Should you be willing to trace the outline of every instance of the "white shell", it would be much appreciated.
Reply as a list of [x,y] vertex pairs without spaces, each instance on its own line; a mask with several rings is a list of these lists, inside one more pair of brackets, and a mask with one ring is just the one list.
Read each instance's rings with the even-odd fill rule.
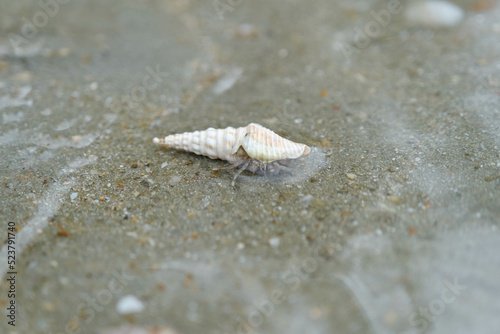
[[415,1],[409,2],[405,12],[406,19],[411,23],[415,24],[439,27],[452,27],[457,25],[462,22],[465,16],[464,10],[460,7],[447,1],[431,0],[425,1]]
[[187,132],[168,136],[162,139],[154,138],[153,142],[167,148],[181,149],[187,151],[206,156],[212,159],[221,159],[229,162],[236,166],[242,166],[242,169],[247,169],[254,172],[259,169],[266,170],[268,165],[272,163],[271,173],[279,173],[280,170],[286,169],[282,164],[278,164],[278,161],[293,159],[308,155],[311,150],[307,145],[293,142],[278,135],[272,131],[258,124],[252,123],[245,127],[218,129],[210,128],[204,131]]

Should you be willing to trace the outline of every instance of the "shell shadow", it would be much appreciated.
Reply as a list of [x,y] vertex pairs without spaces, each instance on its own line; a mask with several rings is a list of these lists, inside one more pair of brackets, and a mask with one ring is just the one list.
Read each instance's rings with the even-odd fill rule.
[[238,177],[237,183],[242,181],[252,183],[267,183],[271,182],[281,184],[296,184],[308,180],[318,172],[322,168],[326,165],[326,156],[325,151],[315,147],[311,147],[311,153],[307,156],[292,160],[291,160],[287,166],[293,171],[282,175],[265,175],[253,174],[246,172]]

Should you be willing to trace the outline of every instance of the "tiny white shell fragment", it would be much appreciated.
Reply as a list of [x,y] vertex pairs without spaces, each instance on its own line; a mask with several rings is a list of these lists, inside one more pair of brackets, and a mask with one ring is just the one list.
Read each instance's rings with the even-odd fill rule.
[[127,295],[119,300],[116,307],[119,314],[125,314],[138,313],[144,310],[144,304],[134,296],[132,295]]
[[313,200],[313,196],[310,194],[307,195],[303,197],[298,201],[301,203],[305,203],[307,206],[311,200],[312,198]]
[[178,334],[178,332],[173,329],[169,327],[160,327],[156,326],[152,327],[135,327],[125,326],[123,327],[115,327],[103,329],[97,332],[97,334]]
[[447,1],[430,0],[426,1],[410,2],[405,12],[405,16],[408,22],[415,24],[438,27],[450,27],[458,25],[464,18],[465,14],[463,9]]
[[274,237],[270,239],[269,238],[269,243],[271,247],[276,248],[279,246],[280,242],[280,238],[278,237]]
[[233,87],[235,83],[239,80],[243,72],[243,68],[235,68],[217,81],[213,88],[213,92],[217,95],[219,95],[223,93]]
[[357,175],[356,177],[356,174],[351,173],[347,173],[346,176],[348,179],[352,180],[356,179]]

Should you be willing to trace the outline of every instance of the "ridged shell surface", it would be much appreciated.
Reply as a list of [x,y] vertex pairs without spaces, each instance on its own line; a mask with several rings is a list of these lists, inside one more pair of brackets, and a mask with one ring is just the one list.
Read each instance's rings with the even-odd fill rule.
[[223,129],[218,129],[210,128],[204,131],[187,132],[168,136],[162,139],[154,138],[153,141],[165,147],[185,150],[199,155],[203,155],[213,159],[220,159],[235,163],[252,158],[266,163],[279,160],[292,159],[308,155],[311,149],[308,146],[288,140],[278,135],[272,131],[258,124],[252,123],[245,127],[236,128],[230,127]]
[[310,148],[303,144],[293,142],[278,135],[272,131],[258,124],[252,123],[245,128],[247,132],[242,141],[242,146],[249,156],[263,162],[269,162],[287,159],[295,159],[301,156],[309,154]]

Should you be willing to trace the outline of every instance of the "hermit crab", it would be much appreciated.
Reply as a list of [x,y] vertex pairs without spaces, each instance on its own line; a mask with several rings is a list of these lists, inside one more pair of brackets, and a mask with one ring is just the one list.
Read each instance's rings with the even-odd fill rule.
[[212,159],[219,159],[228,161],[231,165],[225,168],[239,168],[232,182],[233,187],[239,174],[244,170],[248,170],[254,173],[261,172],[267,175],[275,175],[286,172],[290,172],[288,165],[290,161],[309,154],[311,150],[307,145],[293,142],[278,135],[272,131],[256,123],[252,123],[244,127],[235,128],[229,127],[222,129],[209,128],[203,131],[186,132],[181,134],[170,135],[163,138],[154,138],[153,142],[167,148],[179,149],[208,157]]

